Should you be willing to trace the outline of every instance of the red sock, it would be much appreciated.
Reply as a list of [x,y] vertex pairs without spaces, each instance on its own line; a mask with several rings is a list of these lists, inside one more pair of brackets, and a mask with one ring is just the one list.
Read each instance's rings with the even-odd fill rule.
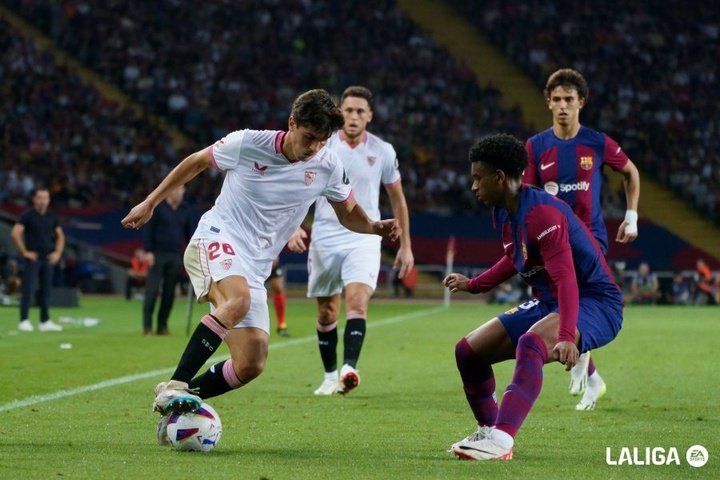
[[492,368],[489,364],[482,362],[472,349],[464,337],[456,345],[456,363],[462,379],[467,400],[479,426],[493,426],[497,417],[498,409],[495,397],[495,379]]
[[496,427],[514,437],[525,419],[541,391],[543,378],[543,367],[548,355],[546,346],[542,338],[534,332],[528,332],[520,337],[516,351],[516,364],[511,384],[507,387],[500,406],[496,423]]
[[286,295],[284,292],[274,294],[273,299],[276,313],[277,321],[277,328],[280,329],[286,328],[285,316],[286,302]]

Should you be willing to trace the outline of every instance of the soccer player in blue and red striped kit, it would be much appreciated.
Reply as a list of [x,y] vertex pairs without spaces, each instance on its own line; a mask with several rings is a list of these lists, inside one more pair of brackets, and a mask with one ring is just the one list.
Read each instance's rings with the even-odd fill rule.
[[[601,197],[603,183],[602,168],[606,165],[623,176],[627,208],[625,218],[617,230],[616,241],[622,243],[631,242],[638,236],[637,213],[640,191],[640,179],[638,169],[615,141],[606,134],[592,130],[580,124],[580,113],[588,100],[589,88],[585,78],[576,70],[563,68],[550,75],[546,83],[544,93],[548,108],[552,113],[553,122],[552,127],[530,138],[525,145],[528,156],[528,165],[523,175],[523,182],[540,187],[569,204],[575,213],[589,228],[605,255],[608,249],[608,235],[602,214]],[[576,366],[571,370],[570,393],[574,395],[585,393],[576,406],[576,410],[593,410],[599,397],[605,393],[606,386],[596,369],[588,351],[581,356]]]
[[[522,143],[511,135],[499,134],[480,140],[470,150],[472,190],[479,200],[494,208],[493,219],[502,236],[504,255],[493,267],[473,279],[454,272],[442,281],[451,291],[486,292],[519,274],[534,292],[531,300],[490,320],[469,334],[456,344],[456,359],[468,401],[478,424],[478,431],[451,446],[451,450],[460,458],[474,460],[511,459],[515,436],[541,391],[544,364],[557,361],[572,369],[581,353],[601,347],[614,339],[622,326],[622,295],[612,276],[600,246],[587,227],[572,211],[566,203],[537,188],[522,184],[521,175],[527,164],[527,155]],[[495,394],[495,381],[492,364],[516,358],[514,374],[498,409]]]

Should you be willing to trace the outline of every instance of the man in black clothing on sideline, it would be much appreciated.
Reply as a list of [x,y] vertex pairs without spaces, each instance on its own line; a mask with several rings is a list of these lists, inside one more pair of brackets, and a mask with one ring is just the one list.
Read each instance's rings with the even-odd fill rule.
[[187,205],[183,203],[185,188],[181,186],[175,190],[155,209],[154,214],[144,229],[145,247],[149,269],[146,285],[143,309],[143,326],[145,335],[153,335],[152,319],[156,301],[162,282],[162,291],[160,305],[158,313],[156,335],[168,335],[168,320],[174,300],[176,286],[181,275],[182,253],[186,242],[192,235],[194,229],[190,216],[190,210]]

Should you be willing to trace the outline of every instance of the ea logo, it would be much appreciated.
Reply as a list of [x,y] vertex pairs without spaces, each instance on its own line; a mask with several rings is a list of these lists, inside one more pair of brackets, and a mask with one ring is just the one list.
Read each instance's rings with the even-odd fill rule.
[[548,193],[555,196],[558,194],[559,188],[558,184],[555,182],[546,182],[544,186],[544,190]]
[[689,447],[686,453],[686,460],[690,466],[698,468],[703,466],[707,463],[708,459],[708,451],[704,446],[700,445],[694,445]]

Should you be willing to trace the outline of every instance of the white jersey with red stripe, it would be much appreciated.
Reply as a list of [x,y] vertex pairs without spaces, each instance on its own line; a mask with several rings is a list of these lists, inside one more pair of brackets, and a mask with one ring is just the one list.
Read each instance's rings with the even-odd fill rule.
[[[350,183],[355,199],[372,221],[380,220],[379,200],[381,184],[388,185],[400,182],[401,178],[399,173],[396,153],[392,145],[369,132],[365,132],[363,141],[354,147],[349,145],[343,138],[343,133],[340,131],[333,134],[328,141],[326,148],[336,153],[341,160]],[[316,203],[314,220],[312,228],[312,242],[315,247],[325,248],[346,247],[351,244],[374,242],[380,247],[381,237],[374,235],[364,235],[346,229],[339,222],[331,206],[325,198],[320,198]]]
[[289,161],[282,153],[281,147],[286,132],[274,131],[241,130],[232,132],[210,147],[213,166],[226,174],[221,191],[213,207],[201,217],[198,232],[206,229],[210,231],[225,229],[223,233],[232,237],[242,256],[251,263],[253,280],[263,282],[270,273],[272,262],[304,219],[310,206],[319,198],[341,203],[349,200],[353,194],[352,190],[344,174],[342,164],[334,152],[325,147],[306,161]]

